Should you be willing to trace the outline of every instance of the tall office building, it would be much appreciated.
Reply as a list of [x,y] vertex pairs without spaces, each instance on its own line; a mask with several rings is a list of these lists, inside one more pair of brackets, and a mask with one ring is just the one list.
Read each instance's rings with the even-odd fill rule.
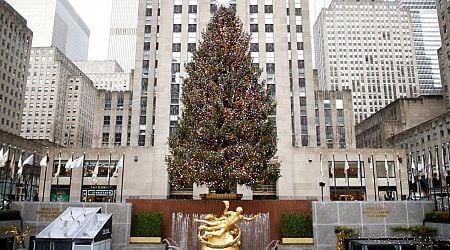
[[[276,124],[278,143],[278,157],[283,163],[282,174],[286,181],[278,182],[278,195],[282,197],[291,196],[296,188],[300,188],[303,184],[295,187],[288,183],[300,182],[307,183],[311,181],[307,176],[295,179],[290,173],[299,163],[291,156],[300,154],[296,151],[304,147],[322,145],[332,148],[347,147],[344,132],[342,141],[325,143],[325,129],[338,135],[338,129],[316,126],[316,110],[321,120],[329,119],[330,122],[342,121],[344,114],[342,105],[344,101],[342,93],[332,94],[315,92],[313,76],[308,2],[299,0],[273,1],[263,1],[251,0],[247,2],[237,1],[230,1],[231,7],[235,9],[237,15],[250,35],[250,49],[254,64],[264,70],[259,80],[266,80],[266,85],[277,101],[276,113],[272,118]],[[140,2],[137,35],[136,69],[134,73],[131,134],[131,146],[145,146],[152,147],[154,152],[152,164],[159,167],[153,173],[160,177],[155,181],[147,183],[152,193],[165,192],[168,188],[165,156],[168,152],[167,138],[174,129],[181,114],[180,94],[183,77],[187,77],[183,65],[191,60],[202,32],[217,9],[215,0],[164,1],[147,0]],[[340,118],[331,113],[324,115],[323,110],[336,106],[340,107]],[[355,136],[349,131],[346,136]],[[353,117],[351,112],[347,117]]]
[[19,136],[22,117],[23,104],[25,92],[25,87],[28,69],[28,64],[30,53],[32,36],[32,32],[27,26],[27,21],[4,0],[0,0],[0,53],[0,129]]
[[450,112],[450,89],[449,85],[450,81],[450,47],[448,27],[450,27],[450,13],[447,11],[450,7],[450,2],[446,1],[437,1],[437,13],[439,17],[439,25],[441,41],[441,47],[438,52],[439,56],[439,64],[442,83],[443,89],[443,94],[445,99],[447,103],[447,108]]
[[[111,17],[110,32],[108,54],[108,60],[116,60],[126,73],[129,73],[134,68],[136,51],[136,39],[138,16],[139,0],[113,0],[112,3]],[[151,39],[148,36],[147,39]]]
[[415,97],[419,92],[418,68],[416,62],[416,55],[414,45],[414,39],[409,11],[398,6],[395,2],[387,1],[357,0],[334,0],[329,7],[322,10],[314,26],[316,57],[316,63],[319,73],[319,79],[322,89],[351,89],[353,94],[353,104],[355,116],[355,122],[358,123],[399,97]]
[[97,90],[90,79],[71,61],[60,51],[56,48],[52,47],[33,47],[31,51],[29,75],[26,86],[25,103],[23,114],[21,136],[28,139],[34,139],[47,140],[66,147],[90,147],[92,144],[94,122],[96,111]]
[[89,40],[90,33],[89,29],[81,18],[71,5],[68,0],[7,0],[28,22],[28,24],[34,35],[32,45],[34,47],[56,47],[71,60],[87,60],[88,56]]
[[133,75],[130,73],[125,73],[118,63],[115,61],[74,61],[74,64],[93,81],[94,85],[99,89],[102,89],[110,91],[126,91],[130,88]]
[[436,94],[440,94],[442,88],[437,51],[440,46],[439,26],[438,17],[436,10],[436,4],[435,0],[402,0],[399,2],[401,7],[408,9],[410,13],[414,37],[414,42],[418,71],[420,94],[425,95]]

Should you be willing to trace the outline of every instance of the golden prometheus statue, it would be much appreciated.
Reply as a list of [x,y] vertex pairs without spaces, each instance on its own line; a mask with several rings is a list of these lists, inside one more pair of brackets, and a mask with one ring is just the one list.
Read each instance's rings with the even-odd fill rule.
[[259,215],[252,217],[246,217],[242,215],[243,207],[237,207],[235,211],[228,211],[229,205],[229,201],[222,201],[225,205],[225,209],[222,216],[218,218],[211,214],[206,215],[205,220],[201,220],[197,219],[194,221],[202,223],[198,229],[198,237],[202,246],[200,250],[211,250],[215,249],[236,250],[240,250],[240,245],[241,231],[237,223],[241,220],[245,220],[250,221],[256,219]]
[[26,237],[32,233],[33,231],[28,225],[24,231],[19,230],[19,228],[15,225],[10,225],[8,229],[5,233],[5,235],[12,235],[14,236],[19,249],[25,249],[25,247],[24,245]]

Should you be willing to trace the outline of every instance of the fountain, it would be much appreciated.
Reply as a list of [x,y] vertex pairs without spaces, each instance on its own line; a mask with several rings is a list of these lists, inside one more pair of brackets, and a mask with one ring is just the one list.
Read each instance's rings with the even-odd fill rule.
[[[241,220],[237,223],[236,227],[229,225],[228,227],[224,226],[213,228],[204,227],[205,224],[199,226],[198,222],[213,221],[212,215],[198,214],[194,214],[172,213],[172,223],[171,236],[174,242],[178,245],[179,249],[239,249],[239,248],[202,248],[199,237],[207,236],[210,234],[219,234],[214,229],[227,228],[240,228],[240,250],[241,249],[265,249],[270,242],[270,218],[268,213],[261,213],[255,216],[253,215],[245,216],[247,219]],[[214,217],[218,220],[226,218],[225,214],[218,218]],[[236,211],[227,211],[227,207],[225,211],[229,214],[236,213]],[[233,232],[226,234],[224,231],[224,235],[232,236]],[[255,219],[250,222],[248,219]],[[205,234],[205,230],[210,233]]]

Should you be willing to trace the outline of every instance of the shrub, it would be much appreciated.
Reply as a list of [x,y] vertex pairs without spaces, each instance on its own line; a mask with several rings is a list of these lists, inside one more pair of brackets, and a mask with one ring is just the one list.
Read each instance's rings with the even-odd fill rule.
[[283,237],[288,238],[311,237],[313,237],[312,222],[311,217],[305,215],[300,213],[289,213],[282,215],[281,224],[281,228]]
[[22,220],[21,219],[20,211],[14,210],[0,210],[0,221],[18,220]]
[[426,220],[434,221],[445,222],[450,222],[449,214],[448,211],[432,211],[434,212],[430,212],[425,215]]
[[162,213],[158,212],[145,212],[143,213],[135,214],[132,219],[131,232],[131,236],[138,237],[157,237],[161,236],[162,224]]
[[406,227],[404,226],[399,226],[391,227],[391,231],[396,232],[403,232],[411,234],[412,237],[423,239],[429,239],[432,237],[436,236],[437,232],[436,228],[421,225],[417,225],[415,226]]

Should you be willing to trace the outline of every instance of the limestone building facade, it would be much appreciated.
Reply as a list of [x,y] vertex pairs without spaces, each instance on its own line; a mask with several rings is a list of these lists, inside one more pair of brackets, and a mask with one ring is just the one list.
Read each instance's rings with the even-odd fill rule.
[[352,89],[353,105],[356,124],[362,121],[394,100],[401,97],[416,97],[419,92],[419,79],[411,18],[408,10],[402,8],[392,1],[350,0],[351,1],[334,0],[329,7],[322,10],[314,26],[316,58],[316,66],[319,72],[319,80],[322,88],[332,90]]
[[32,37],[33,37],[32,31],[27,26],[27,21],[15,10],[7,3],[3,0],[0,0],[0,31],[2,35],[0,38],[0,130],[2,130],[16,135],[20,135],[23,105],[28,68],[28,63],[30,54]]
[[21,136],[28,139],[36,139],[47,140],[65,147],[90,147],[92,144],[92,139],[97,100],[96,102],[97,90],[90,79],[70,60],[58,49],[54,47],[33,47],[31,51],[29,71],[25,94],[25,105],[23,113]]
[[103,89],[109,91],[125,91],[129,90],[132,85],[133,73],[125,73],[118,63],[115,61],[74,61],[74,64],[84,73],[92,80],[97,89]]

